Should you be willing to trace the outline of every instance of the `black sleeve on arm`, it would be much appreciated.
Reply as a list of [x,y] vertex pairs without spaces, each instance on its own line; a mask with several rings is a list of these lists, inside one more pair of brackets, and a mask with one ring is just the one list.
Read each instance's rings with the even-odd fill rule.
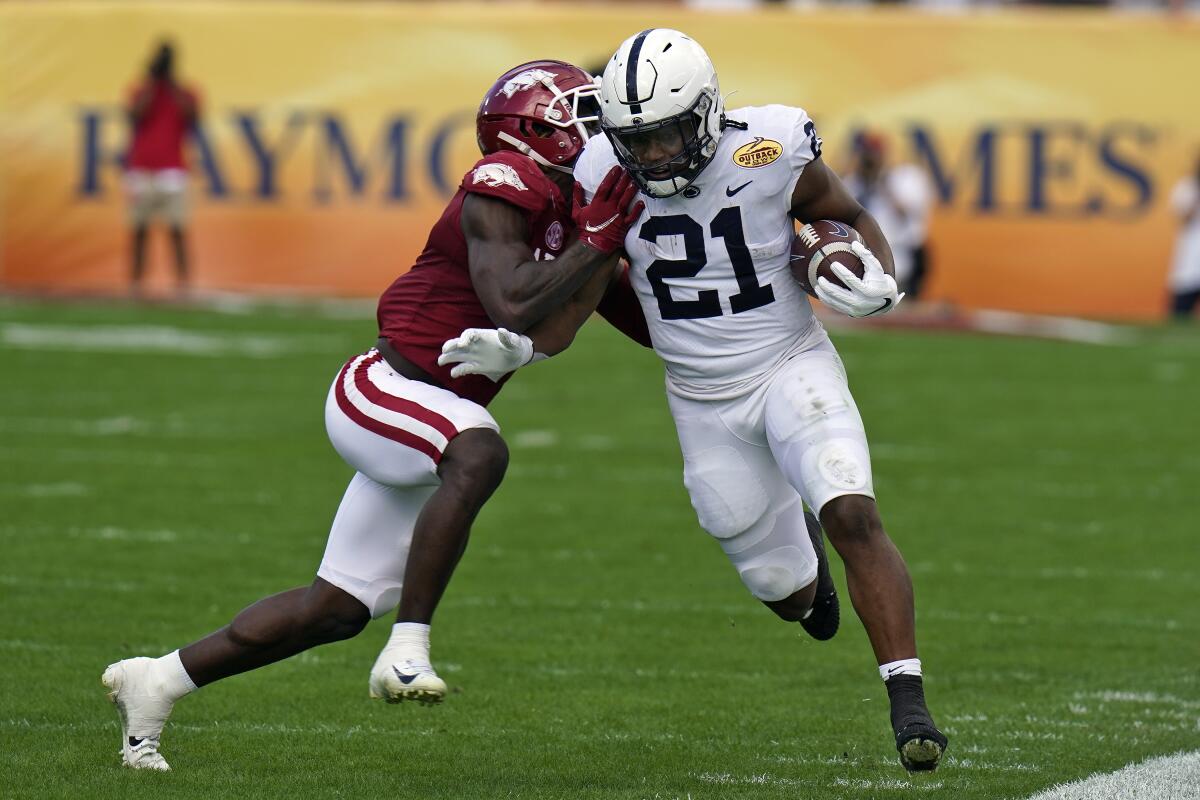
[[626,269],[616,281],[612,283],[597,307],[597,312],[610,324],[626,336],[644,347],[652,348],[647,322],[632,286]]

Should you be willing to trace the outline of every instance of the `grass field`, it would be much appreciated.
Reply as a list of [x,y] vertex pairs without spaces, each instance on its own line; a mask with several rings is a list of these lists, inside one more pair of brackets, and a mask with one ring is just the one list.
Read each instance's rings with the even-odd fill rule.
[[274,307],[239,313],[111,305],[0,303],[0,599],[0,797],[784,798],[1020,798],[1053,784],[1200,745],[1200,553],[1195,506],[1200,478],[1200,332],[1182,329],[1137,331],[1137,344],[1113,347],[893,331],[836,335],[870,434],[881,510],[913,573],[930,708],[951,738],[949,757],[936,775],[910,781],[896,762],[884,693],[863,630],[847,609],[839,636],[819,645],[751,600],[716,545],[698,529],[686,496],[657,360],[598,324],[588,325],[572,352],[518,375],[492,407],[513,449],[510,474],[475,526],[472,544],[436,618],[433,655],[454,691],[441,708],[393,707],[367,700],[366,678],[390,621],[378,620],[360,637],[204,689],[180,703],[162,741],[172,774],[133,773],[118,767],[119,726],[98,679],[107,662],[135,654],[159,655],[201,636],[262,595],[310,581],[349,471],[325,440],[321,405],[337,367],[374,341],[372,312],[341,316]]

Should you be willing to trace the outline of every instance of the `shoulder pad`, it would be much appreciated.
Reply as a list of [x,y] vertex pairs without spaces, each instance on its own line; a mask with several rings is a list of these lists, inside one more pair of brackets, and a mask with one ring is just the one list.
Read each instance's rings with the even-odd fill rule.
[[533,160],[521,154],[509,151],[499,151],[483,157],[462,179],[461,188],[467,192],[482,194],[499,198],[529,211],[537,211],[552,203],[556,188],[552,181],[544,175]]

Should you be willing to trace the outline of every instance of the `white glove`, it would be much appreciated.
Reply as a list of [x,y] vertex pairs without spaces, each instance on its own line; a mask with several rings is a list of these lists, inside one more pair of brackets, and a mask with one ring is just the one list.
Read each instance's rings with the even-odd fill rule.
[[497,383],[503,376],[534,360],[533,341],[525,336],[502,329],[483,329],[467,328],[459,337],[445,341],[438,362],[440,366],[452,363],[458,364],[451,369],[451,378],[457,378],[470,374],[482,374]]
[[865,245],[856,241],[851,244],[851,251],[860,258],[865,268],[863,277],[859,278],[845,266],[835,263],[830,267],[835,274],[848,288],[839,287],[823,277],[818,277],[815,289],[817,296],[827,306],[851,317],[862,317],[888,312],[898,304],[905,294],[899,293],[895,279],[886,273],[877,258]]

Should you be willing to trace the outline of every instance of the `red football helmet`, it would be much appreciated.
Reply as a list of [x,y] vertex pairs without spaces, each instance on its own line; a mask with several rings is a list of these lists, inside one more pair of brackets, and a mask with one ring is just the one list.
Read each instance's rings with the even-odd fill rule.
[[541,60],[520,65],[503,74],[485,95],[477,113],[477,141],[483,155],[504,149],[520,151],[544,166],[568,173],[590,136],[599,132],[598,86],[594,78],[582,69],[561,61]]

